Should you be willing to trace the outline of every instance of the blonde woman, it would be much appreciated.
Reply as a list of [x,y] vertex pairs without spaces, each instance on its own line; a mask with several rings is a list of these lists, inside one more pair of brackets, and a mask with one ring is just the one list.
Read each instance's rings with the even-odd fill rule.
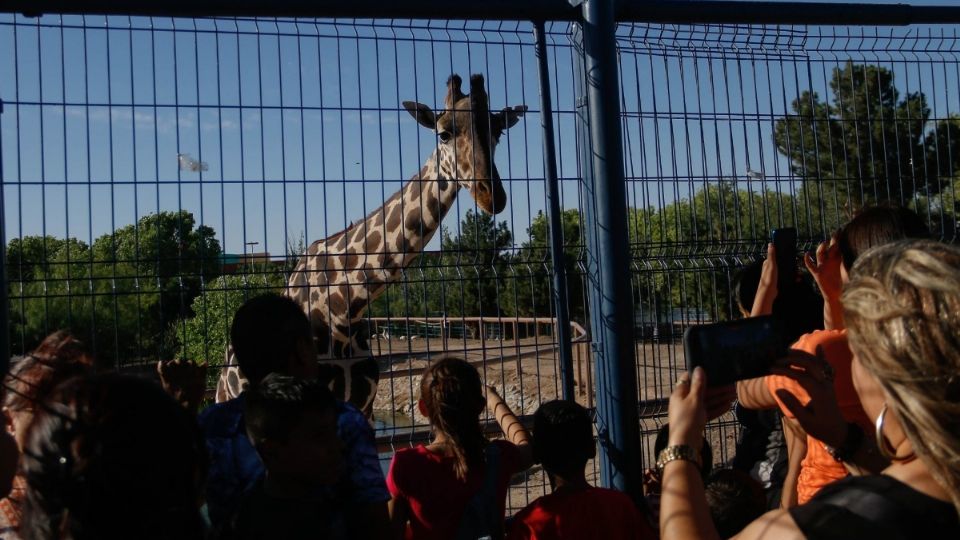
[[[811,501],[794,509],[769,512],[743,529],[736,538],[960,538],[960,304],[960,248],[924,240],[899,242],[871,250],[856,262],[842,296],[843,312],[853,353],[852,376],[857,393],[875,428],[862,444],[874,444],[892,462],[880,475],[848,477],[822,489]],[[662,539],[718,538],[711,522],[692,448],[699,448],[706,416],[704,404],[705,378],[700,369],[678,381],[669,405],[670,442],[658,461],[663,467],[663,494],[660,519]],[[780,373],[793,377],[810,395],[811,401],[797,409],[799,420],[812,430],[834,421],[837,416],[830,371],[822,359],[797,353]]]

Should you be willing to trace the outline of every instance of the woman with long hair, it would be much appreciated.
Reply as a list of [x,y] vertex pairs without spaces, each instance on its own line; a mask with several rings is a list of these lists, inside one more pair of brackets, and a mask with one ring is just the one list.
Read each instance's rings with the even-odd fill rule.
[[[493,537],[502,536],[506,494],[511,476],[528,468],[533,463],[529,434],[493,387],[484,388],[477,370],[464,360],[447,356],[431,364],[423,375],[418,409],[431,423],[434,437],[430,444],[399,450],[393,458],[387,480],[392,499],[389,504],[391,519],[397,536],[409,539],[443,539]],[[507,439],[488,442],[480,423],[480,417],[485,407],[489,408]]]
[[[736,538],[960,538],[960,297],[960,248],[931,241],[916,240],[884,245],[861,255],[853,267],[841,298],[853,359],[851,370],[855,389],[874,428],[843,453],[850,457],[865,448],[879,450],[891,463],[879,475],[850,476],[825,487],[807,503],[788,510],[770,511],[746,527]],[[718,538],[713,529],[695,462],[705,422],[703,397],[707,381],[699,368],[689,377],[685,374],[677,384],[669,403],[670,442],[657,461],[663,469],[663,496],[661,510],[661,534],[663,539]],[[805,429],[812,433],[843,427],[833,390],[833,372],[821,357],[796,353],[777,371],[796,380],[809,396],[809,401],[785,400]]]

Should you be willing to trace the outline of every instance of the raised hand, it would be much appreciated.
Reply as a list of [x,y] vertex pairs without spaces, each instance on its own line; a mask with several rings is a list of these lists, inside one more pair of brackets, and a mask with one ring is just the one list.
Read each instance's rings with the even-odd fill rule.
[[835,233],[830,239],[819,244],[815,254],[806,253],[804,257],[805,265],[818,286],[824,299],[824,323],[826,329],[839,329],[844,327],[840,297],[842,286],[842,257],[837,240],[837,236]]
[[677,382],[669,400],[668,413],[668,420],[670,427],[668,445],[688,445],[695,449],[700,449],[702,445],[703,432],[707,419],[705,403],[706,377],[704,370],[700,367],[695,367],[692,376],[688,373],[683,373]]
[[805,431],[816,439],[834,447],[838,446],[844,441],[848,425],[841,412],[834,389],[834,374],[832,366],[825,360],[822,350],[818,347],[816,356],[797,350],[791,350],[780,366],[775,367],[771,370],[774,374],[784,376],[796,381],[807,394],[809,400],[805,403],[797,396],[785,389],[776,390],[777,396]]
[[163,389],[179,403],[192,412],[196,412],[204,396],[206,384],[207,363],[197,364],[189,361],[177,360],[158,361],[157,369]]
[[778,270],[776,258],[776,251],[773,243],[768,243],[767,248],[767,256],[762,265],[761,275],[750,316],[753,317],[772,314],[773,305],[778,293]]

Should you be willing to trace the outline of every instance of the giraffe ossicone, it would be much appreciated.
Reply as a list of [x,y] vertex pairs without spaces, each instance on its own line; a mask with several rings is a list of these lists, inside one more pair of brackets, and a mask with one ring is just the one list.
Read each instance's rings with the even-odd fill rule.
[[[437,133],[437,145],[418,172],[381,206],[344,230],[310,244],[290,276],[284,294],[295,300],[310,317],[318,352],[321,376],[339,398],[351,402],[370,417],[379,379],[379,368],[368,346],[364,312],[426,247],[462,188],[468,191],[480,209],[495,215],[505,209],[507,196],[494,160],[494,151],[503,133],[518,122],[528,108],[523,104],[494,112],[490,110],[482,74],[471,75],[469,94],[462,93],[462,79],[454,73],[448,80],[444,108],[436,111],[423,104],[407,101],[402,105],[420,125]],[[237,397],[247,384],[228,348],[216,392],[217,403]]]

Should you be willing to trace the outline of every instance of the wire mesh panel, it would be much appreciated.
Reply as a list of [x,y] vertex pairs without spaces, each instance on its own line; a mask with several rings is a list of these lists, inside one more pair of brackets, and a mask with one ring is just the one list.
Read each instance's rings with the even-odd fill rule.
[[772,228],[797,227],[800,249],[811,250],[865,205],[887,203],[909,206],[925,219],[936,238],[955,241],[958,152],[958,54],[955,28],[931,27],[885,28],[622,24],[618,29],[624,140],[636,311],[637,359],[641,396],[655,410],[661,407],[680,371],[686,369],[680,338],[686,326],[741,317],[735,288],[738,269],[764,256]]
[[[342,237],[356,244],[335,261],[329,254],[320,269],[360,272],[348,287],[385,279],[394,283],[362,304],[364,338],[381,371],[372,415],[384,448],[422,440],[427,424],[415,407],[421,372],[431,359],[446,353],[466,357],[521,415],[561,392],[551,287],[537,74],[531,24],[512,23],[153,18],[66,16],[0,16],[0,95],[6,107],[0,118],[13,354],[25,354],[53,329],[68,328],[89,344],[101,366],[152,372],[155,361],[177,357],[208,364],[211,390],[223,365],[232,315],[246,298],[266,292],[285,292],[287,284],[310,274],[297,270],[317,240]],[[526,105],[526,112],[500,136],[495,161],[507,200],[492,216],[473,186],[463,180],[445,216],[424,202],[384,212],[380,231],[359,226],[398,194],[410,178],[425,177],[442,134],[420,126],[403,102],[416,102],[443,113],[451,73],[466,81],[474,74],[483,74],[491,111]],[[591,377],[584,317],[584,290],[576,279],[579,240],[577,151],[573,134],[572,59],[564,25],[547,29],[558,130],[559,165],[571,280],[572,327],[581,400],[588,403]],[[400,267],[372,268],[381,251],[366,248],[375,234],[393,242],[386,229],[395,218],[407,229],[429,235],[420,246],[398,246],[406,256]],[[509,505],[519,509],[531,499],[518,491]]]

